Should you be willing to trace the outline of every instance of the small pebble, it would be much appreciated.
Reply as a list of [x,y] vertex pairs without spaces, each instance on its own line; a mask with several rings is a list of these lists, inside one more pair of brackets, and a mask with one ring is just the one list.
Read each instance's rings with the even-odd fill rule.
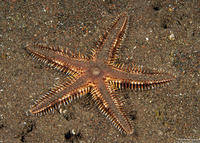
[[171,40],[175,40],[175,38],[174,34],[171,34],[168,38]]

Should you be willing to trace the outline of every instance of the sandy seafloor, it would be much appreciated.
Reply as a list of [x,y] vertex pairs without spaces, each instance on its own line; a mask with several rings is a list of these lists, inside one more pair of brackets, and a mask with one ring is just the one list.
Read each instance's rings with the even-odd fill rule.
[[[196,0],[186,1],[173,0],[161,1],[136,1],[98,0],[90,1],[76,0],[44,1],[26,0],[22,1],[14,0],[10,1],[4,0],[0,2],[1,11],[0,26],[1,33],[0,34],[0,142],[60,142],[85,143],[92,142],[124,143],[137,142],[143,143],[160,142],[176,143],[183,142],[188,142],[193,143],[200,142],[200,108],[199,104],[200,94],[199,82],[200,68],[199,64],[200,58],[200,1]],[[132,135],[123,135],[101,114],[92,102],[88,98],[84,98],[62,109],[62,113],[56,111],[47,115],[39,117],[32,116],[29,111],[35,100],[36,100],[45,93],[57,82],[61,82],[65,80],[65,75],[49,68],[33,60],[27,54],[24,49],[28,45],[35,43],[42,43],[53,46],[55,45],[67,47],[71,50],[79,50],[84,53],[90,50],[102,32],[107,29],[118,14],[123,13],[125,10],[129,16],[129,27],[118,60],[128,63],[132,62],[139,65],[143,65],[149,68],[161,69],[175,74],[177,78],[174,83],[166,87],[153,90],[140,92],[136,91],[129,91],[123,92],[119,95],[124,98],[131,122],[136,132]]]

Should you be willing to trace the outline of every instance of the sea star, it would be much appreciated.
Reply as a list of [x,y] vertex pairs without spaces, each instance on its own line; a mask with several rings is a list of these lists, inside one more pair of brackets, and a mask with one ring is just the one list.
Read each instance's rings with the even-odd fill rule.
[[67,48],[57,47],[51,47],[40,44],[34,45],[35,48],[27,47],[26,49],[28,53],[38,60],[67,74],[68,80],[64,83],[55,86],[46,94],[31,108],[31,113],[37,115],[51,111],[61,105],[70,103],[76,99],[78,99],[84,95],[91,96],[98,108],[118,129],[120,131],[126,134],[131,134],[134,132],[128,117],[129,116],[124,109],[124,104],[120,97],[116,94],[116,90],[122,89],[141,90],[145,90],[171,83],[176,78],[173,74],[152,70],[148,70],[140,66],[130,65],[126,65],[122,63],[116,62],[121,43],[128,25],[128,17],[127,13],[123,13],[115,20],[112,25],[99,40],[88,55],[84,55],[79,52],[72,54]]

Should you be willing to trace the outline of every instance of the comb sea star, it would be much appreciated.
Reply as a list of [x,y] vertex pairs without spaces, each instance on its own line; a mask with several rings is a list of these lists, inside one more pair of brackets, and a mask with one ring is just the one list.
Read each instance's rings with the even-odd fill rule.
[[96,104],[98,108],[122,133],[129,134],[133,134],[133,129],[129,120],[129,116],[125,111],[123,102],[116,93],[116,90],[122,89],[141,90],[145,90],[171,83],[176,78],[173,74],[162,72],[155,70],[150,70],[146,69],[141,66],[130,65],[126,65],[122,63],[116,62],[121,43],[128,25],[128,17],[127,13],[123,13],[113,22],[111,26],[100,39],[88,55],[82,55],[81,52],[72,54],[67,48],[57,47],[51,47],[40,44],[35,45],[34,48],[28,47],[26,49],[28,53],[38,60],[67,74],[67,81],[50,89],[51,90],[32,106],[31,113],[37,115],[51,111],[61,105],[68,104],[77,99],[85,95],[90,95]]

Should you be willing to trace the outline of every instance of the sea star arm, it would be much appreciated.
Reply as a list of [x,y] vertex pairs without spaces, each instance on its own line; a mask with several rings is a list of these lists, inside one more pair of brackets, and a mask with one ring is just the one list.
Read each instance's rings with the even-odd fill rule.
[[83,60],[83,57],[80,53],[79,56],[74,56],[70,55],[68,51],[63,49],[64,48],[56,47],[49,47],[44,45],[38,44],[33,47],[35,48],[27,47],[26,50],[33,58],[38,60],[48,65],[49,66],[65,73],[75,77],[82,72],[82,68],[81,70],[82,65],[85,65],[84,61],[88,60],[87,59]]
[[144,74],[139,75],[135,74],[125,74],[119,78],[119,76],[108,77],[107,79],[110,84],[119,89],[123,89],[140,90],[145,90],[157,88],[157,87],[161,87],[170,83],[174,81],[176,77],[174,75],[167,73],[162,73],[151,75],[148,76]]
[[79,50],[79,52],[77,51],[76,50],[73,54],[67,47],[62,48],[64,47],[50,46],[48,46],[43,44],[37,43],[39,44],[35,44],[35,47],[39,47],[38,48],[54,52],[54,53],[64,56],[68,58],[73,59],[80,61],[86,61],[90,59],[85,55],[81,54]]
[[[125,134],[132,134],[133,132],[132,126],[127,117],[127,113],[124,110],[124,106],[123,102],[115,93],[113,89],[115,87],[109,87],[113,85],[111,85],[105,81],[104,84],[100,84],[94,85],[90,92],[93,100],[94,100],[99,110],[111,121],[118,130]],[[101,81],[100,83],[102,83]]]
[[109,57],[107,61],[107,64],[111,66],[113,66],[114,62],[115,63],[118,56],[119,51],[121,47],[121,44],[125,36],[126,31],[128,26],[128,17],[126,13],[122,14],[124,15],[120,15],[116,21],[116,26],[119,26],[115,29],[119,30],[116,32],[116,36],[114,38],[112,45],[110,47],[109,53]]
[[31,110],[31,113],[35,115],[39,115],[51,111],[55,108],[56,108],[60,105],[63,105],[68,104],[75,100],[76,99],[78,99],[90,92],[91,86],[91,84],[89,83],[84,82],[84,75],[74,82],[72,81],[65,82],[64,84],[57,85],[49,90],[49,92],[44,95],[40,100],[36,101],[35,106],[34,104]]
[[119,15],[117,19],[113,21],[113,22],[110,28],[105,32],[104,36],[100,38],[99,44],[97,44],[96,49],[94,53],[96,53],[97,54],[93,54],[92,58],[96,60],[98,62],[103,63],[112,64],[113,60],[116,57],[114,56],[118,50],[118,48],[117,48],[120,44],[122,40],[124,34],[126,30],[128,22],[128,17],[126,12],[123,14]]

